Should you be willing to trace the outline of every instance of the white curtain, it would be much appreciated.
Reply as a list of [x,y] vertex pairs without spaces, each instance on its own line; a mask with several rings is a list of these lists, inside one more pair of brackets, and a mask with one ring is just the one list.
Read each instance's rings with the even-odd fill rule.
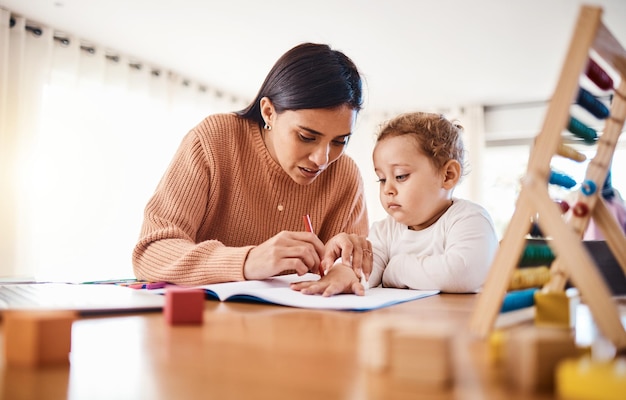
[[43,280],[74,281],[132,277],[131,252],[138,237],[144,207],[184,134],[209,113],[242,109],[246,102],[226,96],[218,96],[215,91],[171,73],[72,37],[61,38],[50,28],[38,25],[41,34],[33,33],[27,20],[14,16],[12,28],[10,11],[0,10],[0,277],[25,277]]

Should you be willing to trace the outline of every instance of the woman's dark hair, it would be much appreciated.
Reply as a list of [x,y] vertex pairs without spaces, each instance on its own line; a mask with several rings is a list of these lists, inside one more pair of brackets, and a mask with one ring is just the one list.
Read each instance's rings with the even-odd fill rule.
[[303,43],[293,48],[280,57],[270,71],[255,98],[246,108],[237,112],[239,116],[256,121],[260,124],[264,123],[260,109],[260,99],[267,96],[272,102],[277,113],[289,110],[332,108],[346,104],[355,110],[360,111],[362,107],[362,83],[360,74],[354,62],[340,51],[332,50],[327,44]]

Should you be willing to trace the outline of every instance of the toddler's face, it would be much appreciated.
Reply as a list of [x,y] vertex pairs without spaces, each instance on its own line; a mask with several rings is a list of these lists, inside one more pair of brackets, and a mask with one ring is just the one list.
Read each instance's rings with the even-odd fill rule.
[[376,144],[373,154],[374,167],[380,183],[379,192],[380,200],[387,213],[391,215],[396,221],[417,230],[423,229],[431,225],[439,218],[442,209],[446,209],[450,202],[450,191],[444,187],[444,173],[436,170],[429,157],[419,150],[416,140],[407,134],[384,139]]

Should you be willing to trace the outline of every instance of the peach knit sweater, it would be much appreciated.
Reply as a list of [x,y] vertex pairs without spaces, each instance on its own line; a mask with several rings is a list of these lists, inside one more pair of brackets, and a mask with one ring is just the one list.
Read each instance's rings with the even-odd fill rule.
[[139,279],[194,285],[244,280],[243,266],[249,250],[283,230],[300,231],[304,229],[302,218],[303,214],[310,214],[315,232],[324,243],[339,232],[367,235],[368,229],[362,178],[354,161],[345,154],[338,159],[312,183],[306,186],[296,184],[271,157],[265,146],[257,123],[231,114],[220,114],[207,117],[186,135],[167,170],[146,207],[142,229],[132,257],[135,275]]

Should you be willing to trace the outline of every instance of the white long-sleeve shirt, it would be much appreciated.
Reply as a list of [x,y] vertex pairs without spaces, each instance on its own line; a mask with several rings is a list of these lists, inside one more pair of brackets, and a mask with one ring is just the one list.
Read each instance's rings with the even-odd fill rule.
[[370,287],[378,286],[382,282],[383,286],[462,293],[479,291],[485,280],[498,245],[498,239],[492,219],[486,210],[478,204],[462,199],[453,199],[453,204],[434,224],[423,230],[415,231],[397,222],[390,215],[386,219],[373,223],[368,238],[372,244],[374,259],[373,270],[368,283]]

